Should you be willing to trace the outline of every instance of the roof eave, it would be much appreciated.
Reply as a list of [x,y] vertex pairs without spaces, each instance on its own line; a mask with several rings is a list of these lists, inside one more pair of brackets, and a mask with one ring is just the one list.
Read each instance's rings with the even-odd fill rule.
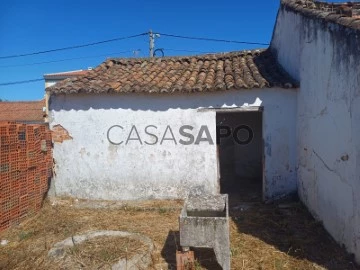
[[[296,13],[300,14],[303,16],[324,21],[326,22],[333,23],[349,28],[356,30],[360,30],[360,18],[347,16],[343,14],[338,14],[334,12],[325,11],[317,8],[313,8],[313,6],[308,4],[303,4],[311,1],[293,0],[281,0],[281,6]],[[319,4],[328,4],[324,2],[320,2],[314,1],[316,2],[310,2],[314,5]],[[336,3],[340,6],[346,3]]]

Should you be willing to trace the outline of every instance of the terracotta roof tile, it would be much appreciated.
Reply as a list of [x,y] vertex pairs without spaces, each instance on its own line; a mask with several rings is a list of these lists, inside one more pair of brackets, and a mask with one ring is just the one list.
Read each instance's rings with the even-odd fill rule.
[[360,29],[360,24],[359,20],[360,12],[360,3],[353,2],[339,3],[330,3],[317,1],[303,0],[281,0],[282,5],[295,11],[301,13],[306,16],[316,18],[335,23],[348,27],[355,29]]
[[45,99],[40,101],[32,101],[10,102],[0,102],[0,121],[36,122],[43,122],[45,114],[43,111],[43,107],[45,107]]
[[276,86],[286,88],[296,88],[297,84],[278,64],[269,50],[255,50],[251,51],[241,51],[237,52],[178,57],[150,58],[116,58],[107,60],[94,69],[89,71],[83,76],[72,78],[68,78],[46,89],[52,94],[89,93],[104,93],[143,92],[158,93],[220,91],[232,89],[239,89],[260,88]]

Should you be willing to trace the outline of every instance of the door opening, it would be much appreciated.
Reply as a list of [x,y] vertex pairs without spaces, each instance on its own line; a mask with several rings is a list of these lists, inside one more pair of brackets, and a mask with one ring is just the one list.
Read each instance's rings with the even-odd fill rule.
[[257,111],[249,111],[219,112],[216,113],[217,133],[218,156],[220,175],[220,192],[235,195],[241,200],[246,201],[260,201],[262,197],[263,167],[263,147],[262,110]]

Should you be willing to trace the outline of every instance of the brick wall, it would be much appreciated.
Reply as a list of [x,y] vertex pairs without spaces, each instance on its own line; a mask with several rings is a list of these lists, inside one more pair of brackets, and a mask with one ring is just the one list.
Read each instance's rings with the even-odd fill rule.
[[54,142],[62,143],[63,141],[68,140],[72,140],[72,138],[69,134],[67,130],[60,125],[55,125],[52,129],[52,138]]
[[51,133],[46,125],[40,125],[20,124],[5,122],[0,122],[0,231],[5,229],[12,225],[17,224],[38,211],[41,207],[45,195],[48,189],[48,185],[52,172],[52,150]]

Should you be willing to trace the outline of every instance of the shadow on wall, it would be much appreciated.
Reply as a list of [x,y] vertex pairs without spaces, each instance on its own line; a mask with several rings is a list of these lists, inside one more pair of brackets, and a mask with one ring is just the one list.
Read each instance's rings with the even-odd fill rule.
[[137,93],[121,94],[104,94],[100,95],[92,94],[75,94],[52,96],[49,102],[50,110],[58,111],[63,110],[67,111],[74,110],[79,110],[102,109],[106,110],[113,109],[130,109],[134,111],[165,111],[169,109],[196,109],[200,107],[211,107],[215,108],[226,107],[237,107],[245,105],[251,106],[258,106],[263,105],[264,100],[271,99],[273,104],[279,104],[276,97],[287,95],[292,99],[296,94],[296,90],[286,89],[264,88],[266,89],[238,90],[215,92],[200,93],[162,94],[141,94]]
[[[266,205],[262,203],[254,203],[246,204],[247,208],[241,210],[242,201],[235,197],[229,196],[230,212],[233,221],[236,225],[237,229],[240,234],[250,235],[297,259],[301,260],[306,259],[330,270],[349,270],[360,269],[360,267],[355,264],[353,255],[347,253],[345,249],[339,246],[325,230],[321,223],[315,220],[303,205],[296,200],[290,201],[285,201],[270,205]],[[244,246],[251,248],[251,240],[245,237],[239,245],[239,247],[233,242],[232,247],[239,250]]]

